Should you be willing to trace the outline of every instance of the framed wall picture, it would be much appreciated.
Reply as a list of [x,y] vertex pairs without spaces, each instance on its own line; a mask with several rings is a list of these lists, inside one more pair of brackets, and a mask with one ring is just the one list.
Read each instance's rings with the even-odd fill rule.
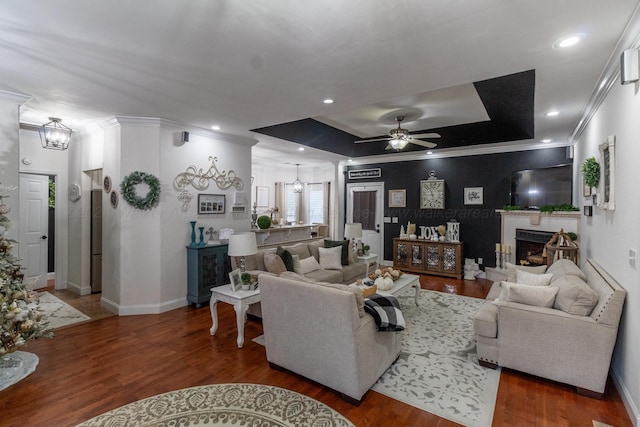
[[464,205],[483,205],[483,187],[464,187]]
[[586,184],[586,183],[583,179],[583,195],[584,197],[588,197],[592,195],[592,187]]
[[211,194],[198,194],[198,214],[218,214],[225,213],[225,195]]
[[389,207],[406,207],[406,189],[397,189],[395,190],[389,190],[389,201],[388,203]]
[[233,291],[237,291],[241,289],[242,284],[241,277],[241,269],[239,268],[235,270],[234,270],[229,273],[230,283]]
[[114,189],[110,194],[109,199],[110,197],[110,203],[113,209],[117,208],[119,199],[117,190],[116,192]]
[[107,193],[111,192],[112,186],[112,182],[110,176],[105,176],[103,180],[103,190]]
[[269,203],[269,187],[265,186],[256,186],[256,206],[259,207],[268,207]]

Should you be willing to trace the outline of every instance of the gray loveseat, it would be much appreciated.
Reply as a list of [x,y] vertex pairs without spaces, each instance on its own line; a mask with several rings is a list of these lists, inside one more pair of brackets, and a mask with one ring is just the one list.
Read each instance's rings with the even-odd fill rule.
[[[338,269],[327,269],[321,268],[313,271],[301,273],[308,279],[320,282],[339,283],[348,284],[353,283],[359,278],[364,278],[367,270],[366,264],[357,262],[350,250],[348,258],[348,264],[342,266]],[[277,247],[259,249],[257,254],[245,257],[245,266],[247,271],[253,274],[260,274],[266,272],[277,275],[281,274],[280,270],[274,268],[265,263],[265,254],[276,254]],[[286,250],[292,255],[297,255],[300,261],[312,256],[320,263],[320,248],[325,246],[325,239],[318,239],[290,245],[282,245],[281,247]],[[238,268],[236,257],[231,257],[232,266],[234,269]]]
[[263,274],[259,276],[262,310],[262,317],[267,359],[272,367],[278,369],[283,368],[317,382],[339,392],[345,400],[358,404],[371,387],[400,354],[401,344],[401,332],[378,332],[372,316],[364,313],[362,294],[360,290],[348,290],[348,286],[336,284],[323,284],[311,283]]
[[[550,308],[515,302],[504,296],[502,282],[494,283],[484,303],[474,318],[474,327],[477,337],[478,358],[481,365],[491,367],[502,366],[575,386],[579,392],[599,399],[604,391],[626,293],[595,261],[589,259],[581,269],[568,260],[559,260],[546,271],[552,274],[550,286],[559,288]],[[595,306],[589,310],[594,301],[590,289],[595,292]]]

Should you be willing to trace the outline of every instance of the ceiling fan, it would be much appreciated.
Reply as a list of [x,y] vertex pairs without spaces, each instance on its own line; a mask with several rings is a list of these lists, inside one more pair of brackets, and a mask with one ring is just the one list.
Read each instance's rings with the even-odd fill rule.
[[436,133],[410,134],[408,130],[401,128],[401,123],[405,117],[403,116],[396,116],[395,120],[398,122],[398,127],[390,131],[388,137],[359,140],[355,141],[356,144],[361,143],[366,143],[380,141],[389,141],[389,143],[385,149],[387,150],[391,149],[400,150],[406,147],[409,143],[421,146],[427,148],[432,148],[438,145],[435,143],[421,140],[416,138],[440,138],[440,134]]

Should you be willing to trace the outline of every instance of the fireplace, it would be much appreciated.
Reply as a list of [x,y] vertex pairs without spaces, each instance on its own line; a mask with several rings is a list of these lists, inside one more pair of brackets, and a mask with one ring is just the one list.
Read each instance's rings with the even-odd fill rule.
[[544,249],[545,245],[553,236],[554,232],[522,229],[516,229],[515,242],[516,240],[515,251],[515,263],[519,265],[522,263],[534,266],[547,264],[546,255]]

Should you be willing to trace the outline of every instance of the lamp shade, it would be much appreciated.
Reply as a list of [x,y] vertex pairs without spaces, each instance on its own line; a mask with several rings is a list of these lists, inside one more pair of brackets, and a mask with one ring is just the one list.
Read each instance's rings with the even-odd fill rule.
[[344,237],[348,239],[355,238],[361,238],[362,236],[362,227],[361,223],[347,223],[346,225],[345,223]]
[[254,232],[243,232],[241,233],[233,234],[229,237],[228,248],[228,255],[232,256],[245,257],[243,256],[253,255],[257,253],[257,243],[256,236]]

